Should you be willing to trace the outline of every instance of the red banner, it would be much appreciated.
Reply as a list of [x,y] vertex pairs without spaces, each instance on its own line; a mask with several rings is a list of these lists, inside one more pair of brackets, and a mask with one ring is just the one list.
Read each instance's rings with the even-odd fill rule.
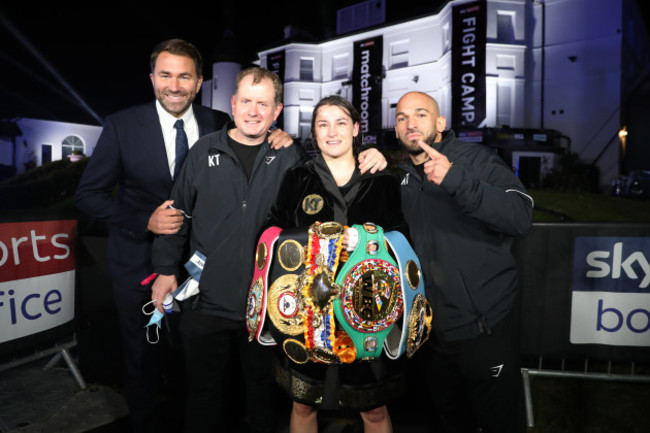
[[0,343],[20,338],[48,330],[73,320],[75,309],[75,253],[77,221],[73,220],[17,222],[0,224]]
[[59,273],[75,269],[76,220],[61,220],[59,221],[42,221],[7,223],[0,224],[0,282],[22,279]]

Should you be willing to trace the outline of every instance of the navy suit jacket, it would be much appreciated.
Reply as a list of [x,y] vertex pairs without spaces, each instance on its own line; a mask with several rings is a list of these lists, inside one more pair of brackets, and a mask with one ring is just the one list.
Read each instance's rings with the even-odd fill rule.
[[[140,281],[153,272],[151,261],[151,247],[154,235],[147,231],[148,220],[156,208],[169,198],[173,183],[169,168],[164,141],[155,103],[151,103],[133,107],[108,116],[96,146],[79,183],[75,196],[75,201],[78,208],[90,216],[106,223],[109,229],[108,252],[109,266],[114,283],[124,288],[138,286]],[[199,137],[218,130],[230,120],[228,114],[195,104],[193,109],[199,128]]]

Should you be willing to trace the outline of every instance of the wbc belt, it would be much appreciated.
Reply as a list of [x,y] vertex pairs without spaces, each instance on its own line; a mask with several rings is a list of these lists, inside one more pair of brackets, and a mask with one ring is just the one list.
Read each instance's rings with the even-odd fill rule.
[[333,301],[334,310],[337,320],[350,337],[355,347],[357,360],[372,359],[380,356],[386,337],[402,314],[403,302],[400,276],[397,264],[388,252],[382,228],[370,223],[362,225],[354,225],[359,235],[358,245],[338,274],[336,280],[341,289],[340,297]]

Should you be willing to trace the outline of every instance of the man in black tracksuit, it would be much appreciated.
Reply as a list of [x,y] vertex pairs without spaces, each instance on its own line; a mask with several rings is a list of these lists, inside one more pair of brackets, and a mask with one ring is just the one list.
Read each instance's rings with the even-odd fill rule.
[[186,242],[189,237],[190,253],[201,252],[206,258],[199,285],[200,293],[192,309],[187,308],[181,313],[180,330],[184,355],[188,391],[185,416],[185,433],[211,432],[221,429],[239,430],[231,414],[220,413],[222,404],[242,391],[230,389],[232,358],[238,358],[244,379],[247,421],[251,432],[273,432],[273,412],[269,349],[257,344],[248,344],[244,321],[247,291],[252,277],[257,233],[274,201],[285,171],[299,163],[305,155],[297,145],[275,150],[268,145],[268,130],[281,111],[282,85],[277,75],[259,68],[251,68],[241,72],[237,78],[236,91],[232,99],[234,125],[230,123],[220,130],[199,139],[188,154],[171,193],[174,208],[180,209],[189,215],[177,234],[160,236],[154,240],[152,259],[157,276],[152,289],[152,298],[158,302],[177,287],[178,283],[175,273],[184,256]]
[[[307,155],[297,145],[273,150],[267,142],[268,131],[282,110],[282,83],[277,75],[265,69],[254,67],[241,71],[237,77],[235,93],[232,98],[233,123],[198,140],[187,156],[171,194],[174,208],[183,210],[188,216],[177,234],[160,236],[154,242],[152,261],[158,275],[152,289],[152,299],[158,302],[178,287],[175,273],[182,259],[186,240],[190,241],[190,253],[199,252],[206,257],[199,283],[199,294],[193,308],[182,311],[180,325],[188,387],[184,430],[188,433],[237,430],[239,426],[223,425],[236,417],[219,413],[222,405],[234,393],[226,385],[233,374],[229,369],[232,358],[238,358],[244,379],[247,423],[251,432],[274,432],[274,412],[271,369],[272,348],[249,342],[245,322],[246,299],[253,275],[257,237],[271,207],[274,203],[285,172],[305,159]],[[385,168],[386,160],[378,151],[374,150],[360,157],[360,169],[374,171]]]
[[517,273],[515,262],[510,250],[510,239],[527,235],[532,223],[533,201],[517,177],[496,153],[481,145],[459,141],[451,130],[445,132],[446,122],[433,98],[423,93],[411,92],[401,97],[396,110],[396,135],[411,158],[405,165],[402,181],[402,208],[412,236],[413,246],[420,259],[425,278],[426,292],[434,313],[434,333],[427,348],[430,387],[444,432],[476,433],[478,424],[484,433],[524,432],[525,428],[523,393],[519,363],[518,326],[513,308],[516,295]]

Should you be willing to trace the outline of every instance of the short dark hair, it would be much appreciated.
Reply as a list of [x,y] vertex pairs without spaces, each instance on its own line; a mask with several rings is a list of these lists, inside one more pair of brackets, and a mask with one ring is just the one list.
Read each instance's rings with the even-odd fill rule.
[[268,79],[272,82],[275,94],[275,104],[278,105],[282,103],[283,93],[283,84],[278,75],[270,70],[255,66],[251,66],[239,72],[236,78],[235,95],[238,92],[240,83],[242,79],[251,74],[253,78],[252,84],[259,84],[263,79]]
[[181,39],[175,38],[158,43],[155,47],[151,55],[150,63],[151,71],[153,74],[158,56],[163,52],[169,52],[170,54],[189,57],[193,60],[197,77],[202,77],[203,60],[197,48],[191,43]]
[[[323,106],[336,106],[341,108],[351,119],[353,123],[361,124],[361,117],[357,109],[353,106],[351,102],[345,98],[338,95],[332,95],[323,98],[317,103],[313,110],[311,124],[311,131],[312,137],[316,136],[315,131],[315,123],[318,110]],[[353,138],[353,154],[357,157],[362,149],[363,135],[360,127],[357,136]],[[314,138],[314,143],[317,149],[317,143],[315,143],[315,138]]]

